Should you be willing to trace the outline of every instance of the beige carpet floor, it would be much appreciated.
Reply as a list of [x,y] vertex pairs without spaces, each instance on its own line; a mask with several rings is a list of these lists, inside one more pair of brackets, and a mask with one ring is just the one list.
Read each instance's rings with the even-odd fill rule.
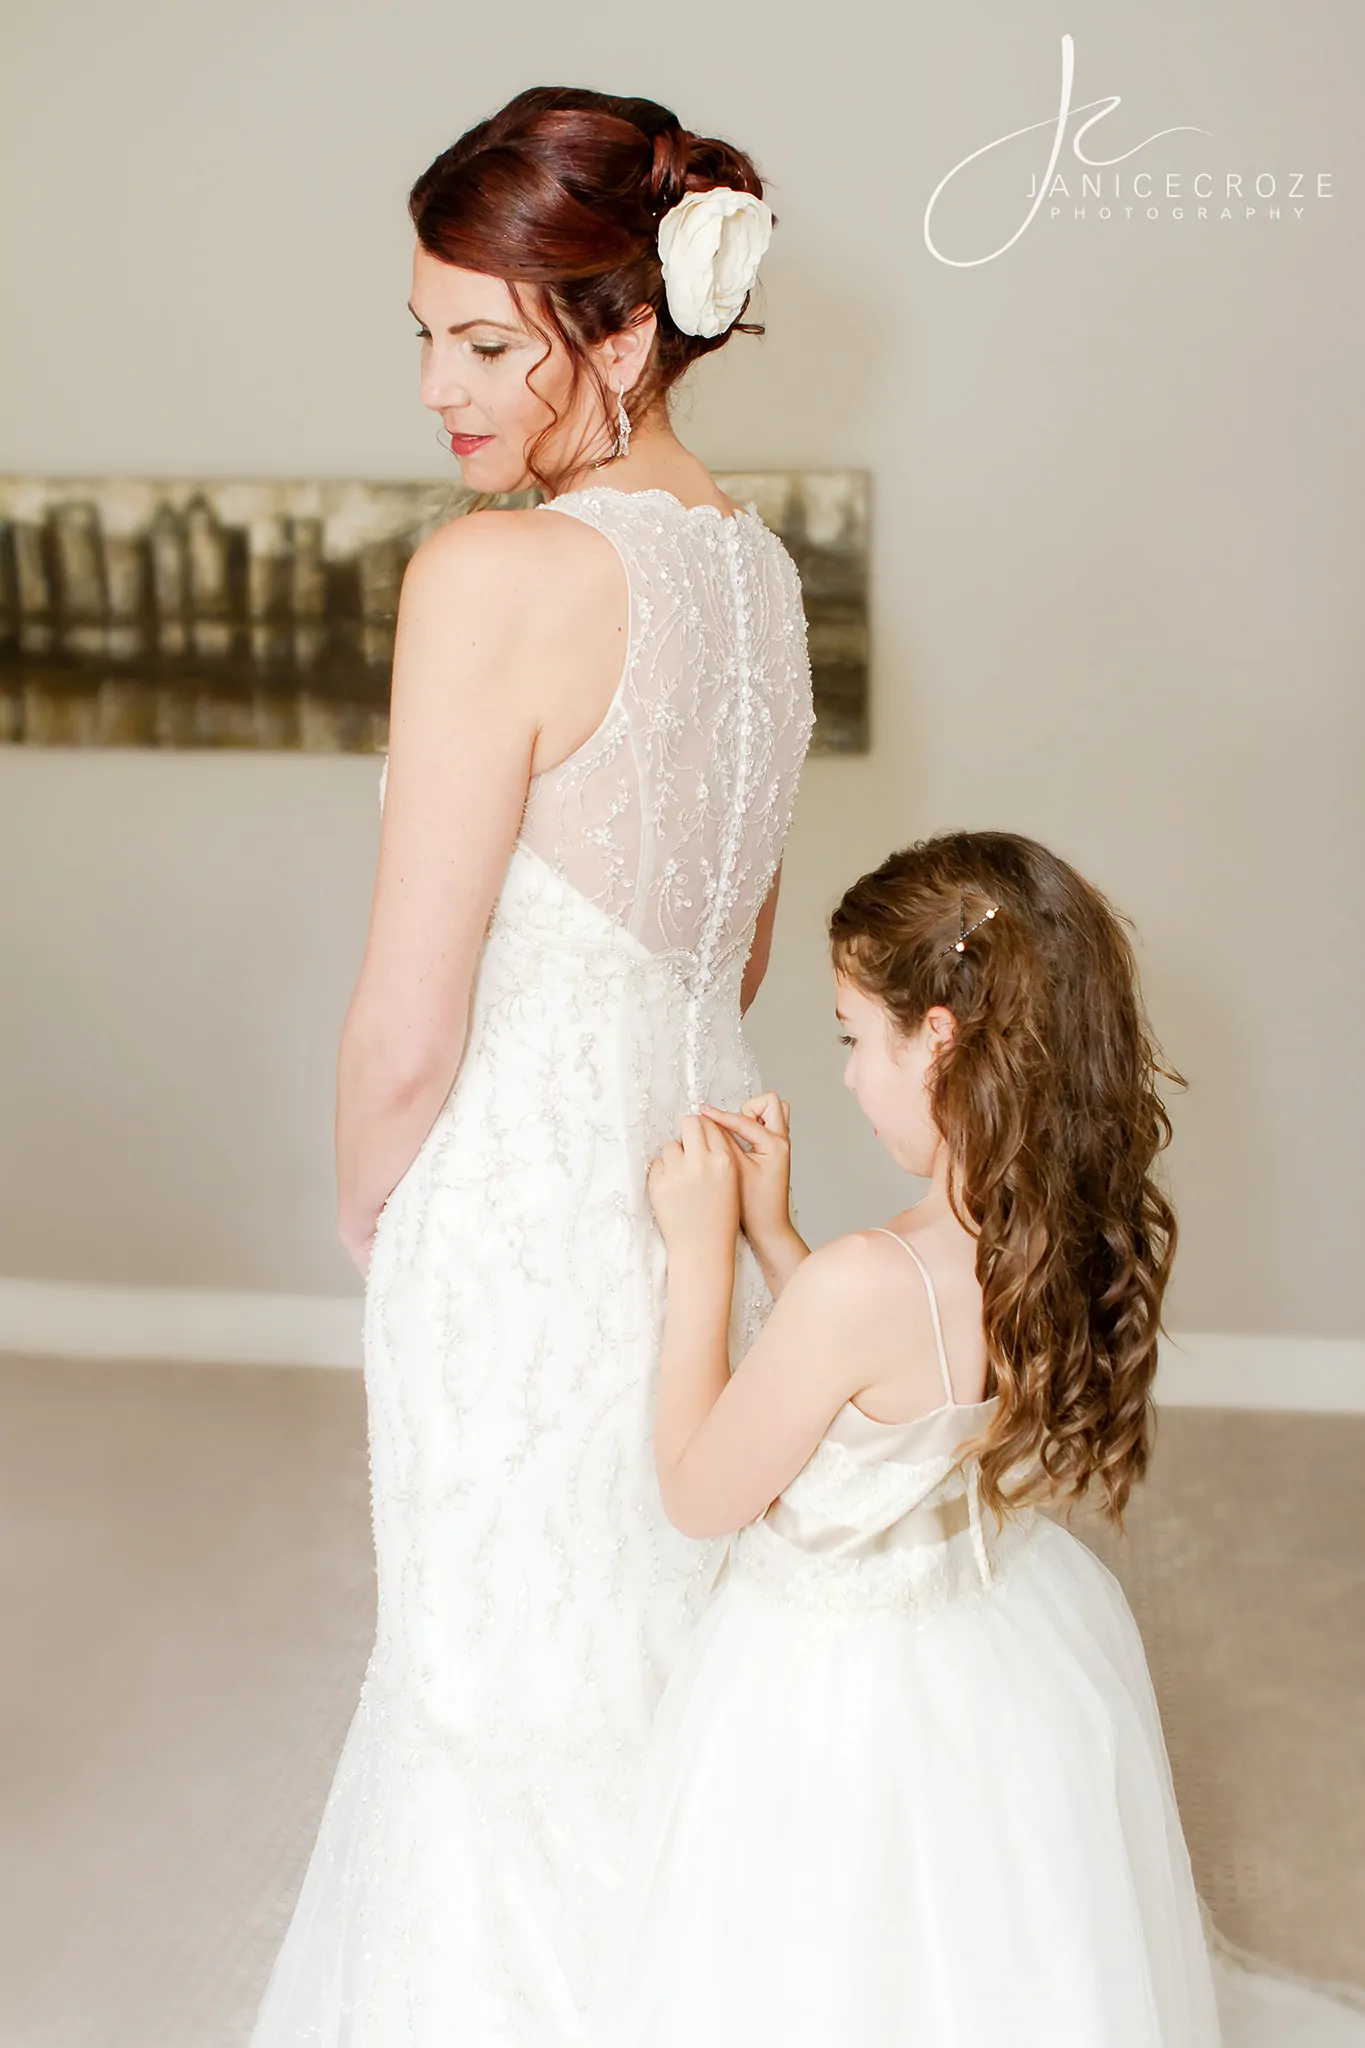
[[[358,1374],[283,1369],[132,1366],[12,1359],[0,1362],[0,1625],[5,1656],[0,1684],[0,2048],[230,2048],[242,2042],[292,1902],[366,1659],[374,1616],[362,1390]],[[1080,1524],[1127,1586],[1149,1649],[1198,1882],[1231,1937],[1304,1972],[1365,1981],[1365,1420],[1170,1410],[1163,1415],[1154,1471],[1121,1542]]]

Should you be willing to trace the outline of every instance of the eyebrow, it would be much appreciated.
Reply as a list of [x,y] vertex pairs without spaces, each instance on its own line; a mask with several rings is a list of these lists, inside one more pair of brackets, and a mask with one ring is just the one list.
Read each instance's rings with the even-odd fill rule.
[[[520,330],[501,322],[485,317],[477,317],[448,327],[445,331],[452,336],[456,336],[475,326],[490,326],[509,334],[519,334]],[[422,326],[426,324],[409,301],[407,310]]]

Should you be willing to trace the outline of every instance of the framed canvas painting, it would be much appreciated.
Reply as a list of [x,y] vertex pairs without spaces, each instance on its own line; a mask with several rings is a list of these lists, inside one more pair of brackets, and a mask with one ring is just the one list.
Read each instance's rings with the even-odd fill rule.
[[[0,742],[44,746],[231,747],[380,752],[387,746],[387,705],[395,619],[404,564],[427,534],[476,503],[474,493],[445,483],[0,476]],[[719,472],[715,481],[738,503],[752,504],[790,550],[801,574],[817,705],[813,753],[862,752],[868,747],[868,473],[862,470]],[[506,506],[535,504],[539,493],[526,492],[491,501]]]

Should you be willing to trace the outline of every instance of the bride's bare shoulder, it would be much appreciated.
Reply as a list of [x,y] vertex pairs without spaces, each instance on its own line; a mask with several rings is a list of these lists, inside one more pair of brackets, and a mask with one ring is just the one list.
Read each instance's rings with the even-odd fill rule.
[[577,519],[546,516],[542,507],[503,509],[490,508],[457,517],[431,534],[416,550],[409,564],[408,575],[458,588],[462,596],[486,610],[518,606],[534,593],[534,616],[593,607],[614,589],[621,575],[615,549],[605,538]]
[[488,568],[503,566],[509,574],[524,573],[527,564],[542,564],[567,559],[596,559],[601,554],[615,554],[609,545],[603,550],[601,538],[581,520],[546,516],[543,506],[528,508],[487,508],[455,518],[429,535],[416,552],[459,565],[466,561]]

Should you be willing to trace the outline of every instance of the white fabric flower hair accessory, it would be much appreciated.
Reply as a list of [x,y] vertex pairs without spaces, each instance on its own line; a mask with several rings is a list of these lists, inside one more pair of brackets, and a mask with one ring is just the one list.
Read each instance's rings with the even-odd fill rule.
[[767,203],[747,192],[723,186],[688,194],[662,217],[658,231],[658,246],[669,313],[679,330],[708,338],[724,332],[738,316],[772,236],[772,213]]

